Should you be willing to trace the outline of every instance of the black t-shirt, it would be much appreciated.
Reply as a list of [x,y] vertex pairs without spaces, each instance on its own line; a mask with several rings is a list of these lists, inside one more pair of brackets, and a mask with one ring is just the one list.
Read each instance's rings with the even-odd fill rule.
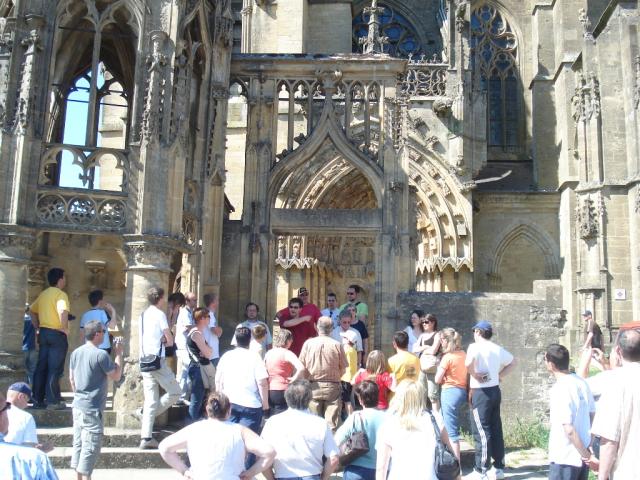
[[365,324],[360,320],[357,321],[357,322],[351,325],[351,327],[355,329],[360,333],[362,340],[364,340],[368,338],[369,337],[367,328]]

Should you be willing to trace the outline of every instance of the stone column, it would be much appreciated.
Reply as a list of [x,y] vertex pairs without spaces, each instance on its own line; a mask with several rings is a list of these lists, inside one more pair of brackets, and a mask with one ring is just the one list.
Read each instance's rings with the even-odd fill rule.
[[126,235],[124,247],[127,259],[125,307],[123,317],[123,331],[125,339],[125,352],[124,383],[116,390],[114,398],[114,409],[117,413],[117,427],[122,428],[140,428],[140,421],[133,413],[143,405],[143,394],[138,362],[140,353],[139,348],[139,319],[142,312],[148,307],[147,292],[151,287],[162,287],[168,296],[170,268],[173,255],[179,251],[180,244],[168,239],[139,235]]
[[9,226],[5,224],[0,226],[0,281],[0,336],[0,391],[4,391],[7,385],[18,379],[22,379],[22,326],[24,311],[24,306],[27,299],[27,282],[28,264],[35,238],[29,230]]

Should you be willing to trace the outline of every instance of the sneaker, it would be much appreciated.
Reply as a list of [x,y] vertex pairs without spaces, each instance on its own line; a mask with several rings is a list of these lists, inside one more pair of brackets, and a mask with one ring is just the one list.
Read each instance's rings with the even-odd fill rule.
[[472,472],[464,477],[464,480],[488,480],[488,479],[487,475],[482,473],[475,470],[472,471]]
[[57,402],[59,403],[50,404],[46,406],[46,409],[49,410],[64,410],[68,407],[67,406],[64,402]]
[[140,443],[139,447],[141,450],[152,449],[157,449],[159,444],[157,440],[153,438],[149,438],[151,439],[142,439]]
[[505,475],[503,469],[493,468],[494,478],[497,480],[501,480],[505,478]]

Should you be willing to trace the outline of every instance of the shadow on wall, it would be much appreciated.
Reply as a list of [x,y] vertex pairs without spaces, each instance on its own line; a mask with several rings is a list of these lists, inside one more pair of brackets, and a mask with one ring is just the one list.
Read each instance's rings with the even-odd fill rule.
[[526,418],[543,415],[548,411],[548,399],[547,392],[551,379],[543,363],[543,355],[548,345],[559,341],[567,333],[565,329],[566,318],[561,303],[561,285],[559,280],[535,280],[533,294],[509,293],[456,292],[442,293],[412,292],[399,295],[397,329],[404,329],[413,309],[419,308],[436,315],[440,328],[451,327],[462,333],[464,349],[473,341],[471,329],[478,320],[491,321],[494,331],[493,340],[511,352],[518,360],[517,368],[506,378],[502,386],[502,408],[504,416]]

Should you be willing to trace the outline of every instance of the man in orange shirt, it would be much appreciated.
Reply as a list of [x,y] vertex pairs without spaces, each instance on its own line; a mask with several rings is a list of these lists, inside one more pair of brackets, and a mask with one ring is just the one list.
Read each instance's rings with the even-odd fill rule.
[[51,268],[47,274],[47,279],[50,286],[42,292],[31,306],[31,316],[33,324],[39,336],[39,350],[38,359],[34,375],[33,386],[34,408],[45,408],[45,394],[47,409],[57,410],[66,408],[60,393],[59,380],[63,374],[68,345],[69,300],[67,294],[61,290],[65,287],[66,281],[63,268]]

